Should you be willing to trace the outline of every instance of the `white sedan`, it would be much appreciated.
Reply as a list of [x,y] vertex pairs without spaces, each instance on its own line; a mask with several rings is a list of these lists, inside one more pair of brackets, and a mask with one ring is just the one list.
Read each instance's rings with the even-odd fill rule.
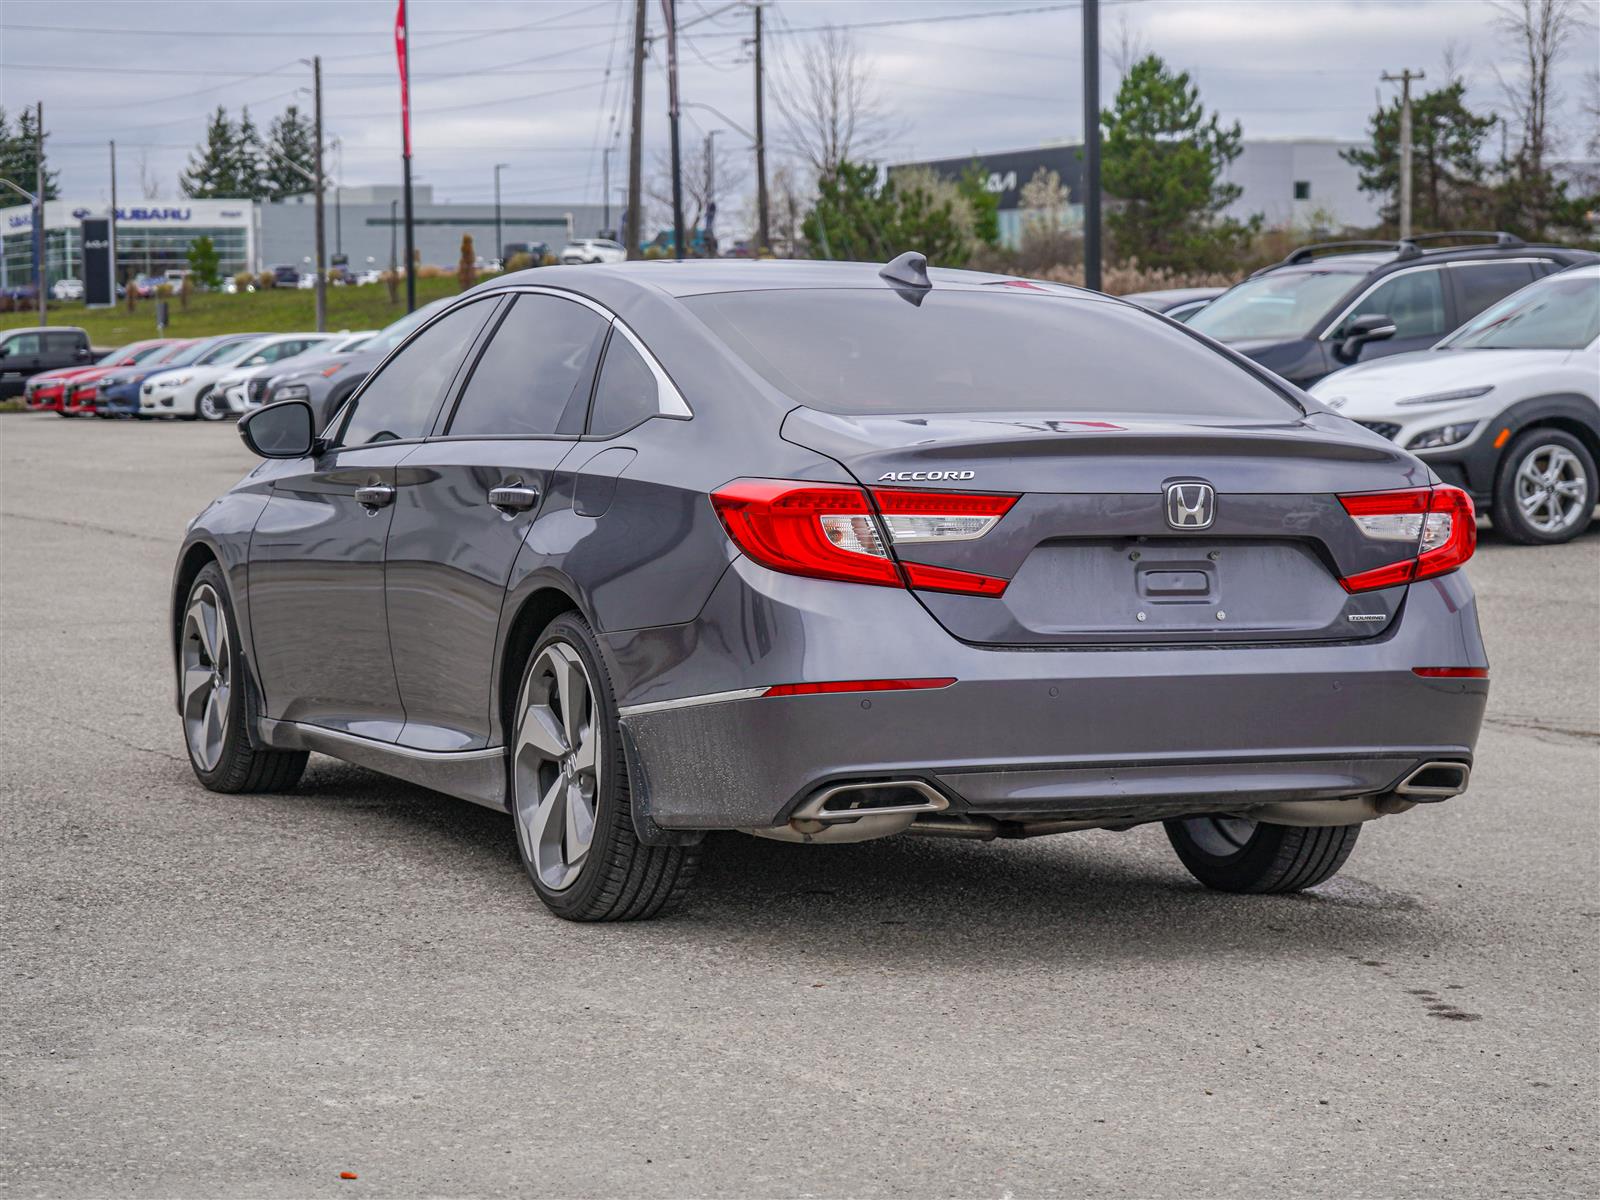
[[627,260],[627,250],[619,243],[610,239],[596,238],[587,238],[570,241],[560,252],[560,263],[569,264],[619,263]]
[[1337,371],[1310,388],[1319,401],[1420,456],[1447,482],[1466,488],[1507,539],[1531,545],[1569,541],[1588,527],[1600,492],[1596,463],[1600,456],[1600,266],[1580,266],[1542,279],[1501,300],[1430,349],[1383,358]]
[[63,278],[56,281],[51,287],[51,295],[54,300],[61,301],[83,300],[85,293],[85,287],[81,280],[74,278]]
[[[236,368],[247,365],[260,365],[283,357],[282,350],[269,347],[269,343],[283,343],[287,340],[323,337],[315,334],[267,335],[232,346],[203,365],[176,368],[150,376],[140,387],[140,412],[141,416],[170,417],[216,421],[227,415],[228,407],[215,389],[218,382]],[[271,358],[256,358],[261,354],[270,354]]]

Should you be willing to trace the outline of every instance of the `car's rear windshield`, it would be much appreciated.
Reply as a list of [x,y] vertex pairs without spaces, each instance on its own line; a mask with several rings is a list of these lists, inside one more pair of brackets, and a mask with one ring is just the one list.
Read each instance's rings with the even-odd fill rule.
[[1301,339],[1310,335],[1334,306],[1363,278],[1363,274],[1344,269],[1329,268],[1272,272],[1240,283],[1211,302],[1186,322],[1193,328],[1219,340],[1228,341]]
[[1156,317],[1130,306],[1010,288],[934,290],[916,298],[886,289],[830,289],[746,291],[684,297],[684,304],[759,375],[799,404],[841,414],[1001,411],[1199,415],[1279,420],[1296,414],[1286,397],[1222,355]]

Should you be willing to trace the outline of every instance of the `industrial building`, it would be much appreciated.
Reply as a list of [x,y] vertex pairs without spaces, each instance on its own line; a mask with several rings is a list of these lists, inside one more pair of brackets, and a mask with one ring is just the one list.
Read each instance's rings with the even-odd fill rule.
[[[1379,197],[1360,191],[1357,169],[1342,159],[1340,151],[1363,143],[1326,138],[1260,138],[1244,140],[1241,153],[1225,172],[1225,180],[1243,188],[1240,196],[1224,213],[1242,220],[1259,213],[1268,227],[1328,228],[1365,227],[1379,223]],[[890,173],[917,168],[929,168],[942,178],[955,179],[975,163],[985,176],[987,189],[998,196],[1001,241],[1009,247],[1018,247],[1029,212],[1023,207],[1022,190],[1039,171],[1055,171],[1067,191],[1068,203],[1055,218],[1067,228],[1082,227],[1082,144],[1064,143],[996,153],[976,153],[944,159],[894,164]]]
[[[223,199],[119,202],[116,225],[117,278],[187,268],[188,247],[199,237],[209,237],[216,248],[224,275],[288,265],[303,271],[312,269],[315,249],[315,205],[308,194],[279,202]],[[325,204],[326,243],[331,263],[346,261],[351,270],[384,269],[404,256],[403,199],[400,187],[329,187]],[[413,187],[415,245],[422,263],[452,267],[458,260],[462,237],[470,233],[480,258],[497,257],[495,209],[493,203],[435,203],[429,185]],[[501,243],[547,242],[556,250],[570,237],[599,235],[607,215],[600,205],[505,204],[500,208]],[[45,209],[45,283],[82,275],[81,221],[109,215],[104,201],[48,200]],[[0,291],[32,284],[33,212],[28,205],[0,209]]]

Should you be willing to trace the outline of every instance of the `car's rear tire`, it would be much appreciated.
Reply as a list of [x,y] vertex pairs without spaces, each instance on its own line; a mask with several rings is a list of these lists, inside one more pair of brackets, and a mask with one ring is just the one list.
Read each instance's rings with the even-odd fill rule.
[[630,788],[611,682],[592,632],[582,617],[570,612],[555,619],[536,642],[524,666],[510,728],[509,789],[519,855],[541,900],[556,916],[575,921],[617,921],[653,917],[682,899],[697,870],[701,846],[648,846],[639,841],[633,823]]
[[1595,459],[1579,437],[1551,427],[1538,427],[1522,432],[1506,450],[1496,484],[1491,516],[1494,527],[1510,541],[1530,545],[1563,543],[1577,536],[1589,526],[1597,498],[1597,479]]
[[203,421],[213,422],[223,420],[229,411],[221,405],[216,397],[215,388],[206,388],[196,397],[195,417]]
[[1205,816],[1165,821],[1167,836],[1180,859],[1197,880],[1213,889],[1237,893],[1292,893],[1318,884],[1337,874],[1356,843],[1361,824],[1325,827],[1295,827],[1222,816]]
[[247,732],[245,706],[246,675],[234,617],[223,571],[215,562],[200,570],[187,596],[178,649],[179,684],[185,745],[195,774],[205,788],[222,793],[279,792],[292,788],[304,770],[308,756],[306,752],[252,748]]

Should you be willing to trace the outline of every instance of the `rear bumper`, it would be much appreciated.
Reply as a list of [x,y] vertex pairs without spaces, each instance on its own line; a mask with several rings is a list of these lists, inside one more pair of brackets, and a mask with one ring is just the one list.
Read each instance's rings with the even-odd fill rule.
[[[1487,697],[1487,679],[1421,679],[1413,666],[1486,666],[1470,588],[1459,573],[1413,587],[1393,631],[1361,642],[1288,646],[987,650],[952,640],[909,593],[778,577],[741,559],[726,575],[697,621],[671,629],[614,635],[606,640],[622,690],[622,716],[637,766],[636,792],[653,822],[667,829],[771,827],[823,786],[851,779],[917,778],[943,792],[951,810],[1002,816],[1145,819],[1280,800],[1328,799],[1387,792],[1424,760],[1471,761]],[[957,684],[934,690],[765,697],[737,694],[783,682],[955,676]]]

